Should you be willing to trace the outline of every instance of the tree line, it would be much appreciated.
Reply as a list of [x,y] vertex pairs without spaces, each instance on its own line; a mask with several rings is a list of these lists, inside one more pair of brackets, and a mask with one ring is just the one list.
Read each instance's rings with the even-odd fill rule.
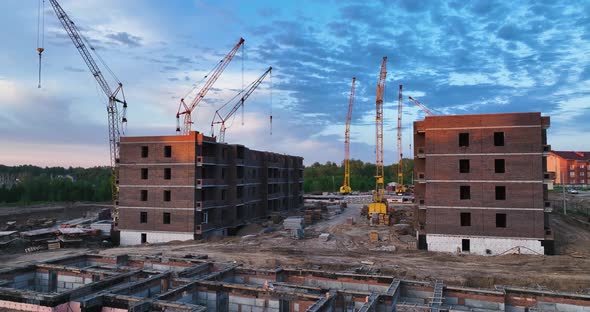
[[[304,169],[304,193],[327,192],[331,192],[338,191],[343,182],[344,176],[344,167],[333,162],[328,161],[324,165],[317,162],[309,166]],[[350,162],[350,182],[352,190],[363,192],[369,191],[375,189],[375,180],[376,168],[375,164],[352,159]],[[403,158],[403,176],[404,184],[412,184],[414,160]],[[398,163],[392,165],[384,166],[384,176],[385,184],[392,182],[397,182],[397,173]]]
[[28,204],[38,202],[56,202],[89,201],[102,202],[111,200],[111,171],[109,167],[78,168],[48,167],[44,168],[30,165],[14,166],[8,166],[0,165],[0,203],[13,203]]

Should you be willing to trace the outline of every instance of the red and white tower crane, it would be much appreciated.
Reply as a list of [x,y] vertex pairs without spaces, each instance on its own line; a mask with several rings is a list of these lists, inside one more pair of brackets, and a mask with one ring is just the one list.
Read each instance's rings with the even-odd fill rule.
[[215,112],[214,117],[211,123],[211,136],[214,136],[214,124],[220,124],[219,135],[219,142],[225,142],[226,121],[236,113],[239,108],[244,106],[245,101],[262,82],[268,74],[272,73],[272,67],[269,67],[258,79],[253,82],[246,88],[244,92],[240,92],[240,94],[244,93],[238,101],[225,116],[221,116],[221,111],[224,107],[230,103],[229,101],[222,106]]
[[[245,39],[241,38],[239,41],[231,50],[216,66],[213,70],[213,72],[209,78],[189,105],[187,105],[184,98],[181,99],[176,117],[177,121],[177,125],[176,130],[177,134],[189,135],[192,123],[191,114],[207,93],[233,58],[240,46],[244,43]],[[180,119],[183,115],[183,122],[181,126]]]
[[410,96],[407,98],[413,102],[425,112],[427,116],[434,116],[435,114],[423,104]]

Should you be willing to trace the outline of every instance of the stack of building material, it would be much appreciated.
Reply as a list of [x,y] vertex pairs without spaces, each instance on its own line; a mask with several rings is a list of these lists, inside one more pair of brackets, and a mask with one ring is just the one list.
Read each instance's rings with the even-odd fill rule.
[[379,214],[379,225],[384,225],[389,226],[390,224],[390,216],[385,214]]
[[330,239],[331,235],[328,233],[323,233],[319,235],[319,239],[322,241],[328,241]]
[[61,247],[61,241],[59,240],[49,240],[48,243],[48,250],[53,250],[62,248]]
[[284,220],[283,223],[284,229],[291,230],[303,229],[303,219],[304,218],[292,216],[294,217],[289,217]]
[[304,237],[304,229],[302,228],[298,229],[291,230],[291,234],[292,238],[297,239],[303,239]]
[[379,232],[377,231],[370,231],[370,241],[373,242],[378,242],[379,240]]
[[109,237],[111,236],[112,228],[113,228],[112,224],[113,224],[112,220],[101,220],[90,224],[90,228],[95,230],[99,230],[100,232],[100,236],[104,238]]
[[310,225],[320,220],[321,220],[321,209],[311,209],[305,211],[304,216],[305,225]]
[[341,213],[342,211],[342,209],[340,205],[329,205],[331,206],[327,206],[327,211],[330,216],[333,216]]

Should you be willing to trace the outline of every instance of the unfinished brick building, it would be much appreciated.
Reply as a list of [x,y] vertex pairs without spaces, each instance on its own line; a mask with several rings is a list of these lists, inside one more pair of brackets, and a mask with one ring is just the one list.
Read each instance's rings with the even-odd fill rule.
[[241,145],[233,145],[217,142],[213,138],[194,131],[185,136],[121,137],[120,162],[120,196],[118,205],[120,238],[121,245],[187,240],[210,235],[227,235],[250,220],[267,216],[272,212],[279,212],[300,207],[303,202],[303,166],[301,157],[251,150]]
[[590,152],[570,151],[551,151],[551,152],[547,159],[548,169],[555,184],[559,184],[583,186],[589,184],[588,177],[590,173]]
[[551,183],[547,169],[546,157],[551,149],[547,142],[546,130],[550,125],[550,119],[538,113],[497,114],[442,116],[430,116],[414,123],[415,191],[419,217],[418,248],[444,252],[467,252],[484,255],[493,255],[511,251],[526,253],[552,253],[553,239],[548,220],[549,204],[546,184]]

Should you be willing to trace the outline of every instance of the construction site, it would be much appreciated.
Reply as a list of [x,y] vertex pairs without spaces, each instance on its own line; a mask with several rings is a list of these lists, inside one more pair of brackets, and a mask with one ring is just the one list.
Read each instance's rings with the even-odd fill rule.
[[[548,136],[552,123],[550,116],[537,111],[450,115],[437,113],[415,97],[404,95],[404,84],[396,84],[395,117],[384,114],[385,86],[389,80],[387,55],[375,61],[374,81],[362,84],[376,87],[370,125],[374,135],[374,171],[369,192],[353,188],[355,173],[351,165],[351,129],[354,125],[353,111],[360,81],[354,76],[341,106],[347,111],[343,132],[342,181],[332,181],[334,192],[305,193],[305,161],[296,148],[286,154],[225,140],[232,121],[247,105],[249,97],[273,74],[272,64],[249,85],[245,85],[228,101],[215,108],[208,135],[193,117],[238,51],[244,48],[245,39],[241,37],[223,57],[177,106],[175,134],[126,136],[128,102],[121,81],[104,78],[102,68],[113,74],[83,35],[57,0],[47,1],[107,101],[112,202],[0,206],[0,311],[76,312],[81,311],[238,311],[474,311],[479,312],[590,311],[590,190],[586,189],[590,168],[590,152],[553,151]],[[410,143],[404,140],[404,104],[419,108],[424,117],[412,120]],[[395,142],[394,179],[386,179],[386,145]],[[383,120],[395,120],[395,137],[386,137]],[[0,186],[19,184],[16,178],[0,176]],[[40,89],[43,46],[38,48]],[[403,172],[412,161],[412,175]],[[412,155],[404,155],[403,150],[409,144]],[[268,120],[272,130],[272,109]]]

